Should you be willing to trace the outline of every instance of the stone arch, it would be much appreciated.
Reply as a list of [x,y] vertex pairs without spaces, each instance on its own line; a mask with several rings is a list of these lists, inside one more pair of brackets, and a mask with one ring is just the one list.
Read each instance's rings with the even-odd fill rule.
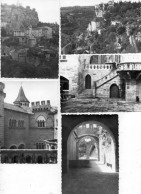
[[43,158],[40,154],[37,158],[37,163],[41,164],[42,162],[43,164]]
[[[94,159],[98,160],[99,158],[99,142],[98,138],[92,135],[83,135],[85,136],[81,136],[78,140],[77,147],[78,151],[77,149],[78,160],[84,159],[88,159],[89,160]],[[96,151],[95,153],[93,152]],[[93,154],[93,158],[92,156]]]
[[43,115],[39,115],[36,120],[38,128],[39,127],[46,127],[46,120],[44,116]]
[[85,78],[85,89],[91,89],[91,77],[88,73]]
[[12,147],[11,145],[9,149],[17,149],[17,146],[16,145],[12,145]]
[[[113,171],[117,170],[116,169],[116,142],[113,134],[109,128],[104,124],[102,122],[94,121],[89,121],[91,120],[80,123],[73,128],[70,133],[68,137],[67,144],[67,161],[68,167],[70,166],[70,162],[79,160],[78,159],[77,156],[77,148],[78,144],[77,144],[79,136],[77,138],[77,135],[79,135],[78,130],[79,127],[82,126],[83,126],[89,123],[90,124],[95,124],[97,129],[99,126],[99,131],[101,131],[101,134],[105,134],[103,133],[107,134],[107,137],[109,137],[111,142],[110,141],[111,146],[111,150],[106,150],[106,152],[102,152],[102,146],[106,146],[102,143],[104,142],[102,138],[103,138],[102,135],[99,136],[99,148],[98,148],[100,153],[99,154],[98,159],[104,163],[105,164],[110,165]],[[90,134],[87,133],[86,135],[85,132],[83,136],[80,137],[89,136],[89,135],[91,136],[93,135],[91,130]],[[80,129],[80,131],[84,131],[82,130]],[[77,130],[77,134],[75,134],[76,132]]]
[[32,163],[32,157],[28,155],[26,157],[26,163]]
[[25,149],[25,144],[20,144],[18,147],[18,149]]
[[112,84],[110,87],[110,98],[119,98],[119,86],[118,88],[117,84]]
[[18,155],[14,155],[12,158],[12,163],[18,163]]

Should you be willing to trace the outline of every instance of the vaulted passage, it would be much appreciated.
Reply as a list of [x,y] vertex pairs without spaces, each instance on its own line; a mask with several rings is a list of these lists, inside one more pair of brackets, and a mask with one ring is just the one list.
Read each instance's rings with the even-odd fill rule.
[[116,167],[115,166],[115,141],[113,136],[109,129],[104,125],[101,123],[93,121],[87,121],[89,122],[84,122],[76,126],[72,131],[69,136],[67,145],[67,149],[68,167],[71,168],[76,168],[74,167],[82,168],[86,167],[93,168],[93,166],[101,164],[106,166],[106,169],[103,165],[102,170],[103,172],[104,168],[107,172],[108,168],[110,172],[115,172]]
[[74,115],[72,116],[63,116],[62,121],[62,174],[62,193],[65,194],[79,194],[77,193],[86,194],[90,193],[99,194],[118,194],[118,132],[118,121],[116,116],[110,115],[107,116],[103,115],[78,115]]
[[85,89],[91,89],[91,76],[90,75],[86,75],[85,80]]
[[110,98],[119,98],[119,89],[117,85],[116,84],[112,84],[110,88]]

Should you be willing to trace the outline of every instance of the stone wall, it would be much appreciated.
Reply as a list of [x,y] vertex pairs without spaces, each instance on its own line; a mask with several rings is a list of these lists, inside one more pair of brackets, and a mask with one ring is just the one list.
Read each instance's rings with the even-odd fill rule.
[[115,78],[110,81],[109,81],[103,85],[96,89],[96,97],[105,97],[109,98],[110,96],[110,88],[112,84],[116,84],[119,88],[120,90],[120,85],[121,81],[119,76]]
[[[5,108],[4,115],[5,120],[4,122],[4,126],[5,146],[3,147],[8,148],[10,148],[10,146],[15,145],[18,147],[21,144],[25,144],[25,148],[27,148],[28,143],[29,139],[28,137],[29,123],[29,115],[24,113],[19,112],[6,109]],[[10,128],[9,125],[9,120],[12,119],[13,119],[17,121],[20,120],[24,120],[24,127],[22,128],[17,127],[19,126],[12,128]]]
[[126,100],[129,101],[134,101],[135,102],[136,101],[136,97],[138,96],[140,101],[141,101],[141,81],[137,81],[133,79],[131,80],[127,80],[126,85]]

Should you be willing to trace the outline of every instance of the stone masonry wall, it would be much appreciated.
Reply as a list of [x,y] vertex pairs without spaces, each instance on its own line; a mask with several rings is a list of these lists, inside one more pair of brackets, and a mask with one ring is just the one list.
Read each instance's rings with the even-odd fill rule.
[[96,93],[96,97],[105,97],[109,98],[110,96],[110,88],[112,84],[116,84],[119,88],[120,84],[120,79],[121,78],[117,77],[115,78],[103,85],[98,88],[97,87]]
[[[3,147],[7,148],[11,148],[9,147],[13,145],[19,146],[21,144],[25,144],[26,149],[27,147],[27,146],[29,138],[28,134],[29,124],[29,118],[28,114],[26,114],[10,110],[6,109],[5,110],[4,114],[5,120],[4,124],[5,132],[4,130],[5,140],[5,146]],[[12,119],[19,121],[17,120],[24,120],[24,128],[19,128],[17,127],[13,128],[9,128],[9,120]]]

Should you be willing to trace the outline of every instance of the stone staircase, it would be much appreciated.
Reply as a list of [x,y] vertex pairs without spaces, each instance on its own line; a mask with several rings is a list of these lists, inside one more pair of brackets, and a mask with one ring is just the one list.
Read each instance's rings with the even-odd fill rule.
[[100,79],[101,80],[96,81],[96,88],[98,88],[103,85],[110,81],[116,77],[118,76],[118,75],[116,70],[114,71]]
[[78,99],[94,98],[95,95],[93,94],[94,90],[95,90],[103,85],[110,81],[118,76],[116,69],[115,71],[113,71],[107,75],[96,81],[95,85],[95,89],[94,88],[92,89],[86,89],[82,91],[83,92],[79,94]]
[[79,94],[78,99],[92,98],[93,98],[93,89],[84,89],[86,90],[82,91],[83,92]]

